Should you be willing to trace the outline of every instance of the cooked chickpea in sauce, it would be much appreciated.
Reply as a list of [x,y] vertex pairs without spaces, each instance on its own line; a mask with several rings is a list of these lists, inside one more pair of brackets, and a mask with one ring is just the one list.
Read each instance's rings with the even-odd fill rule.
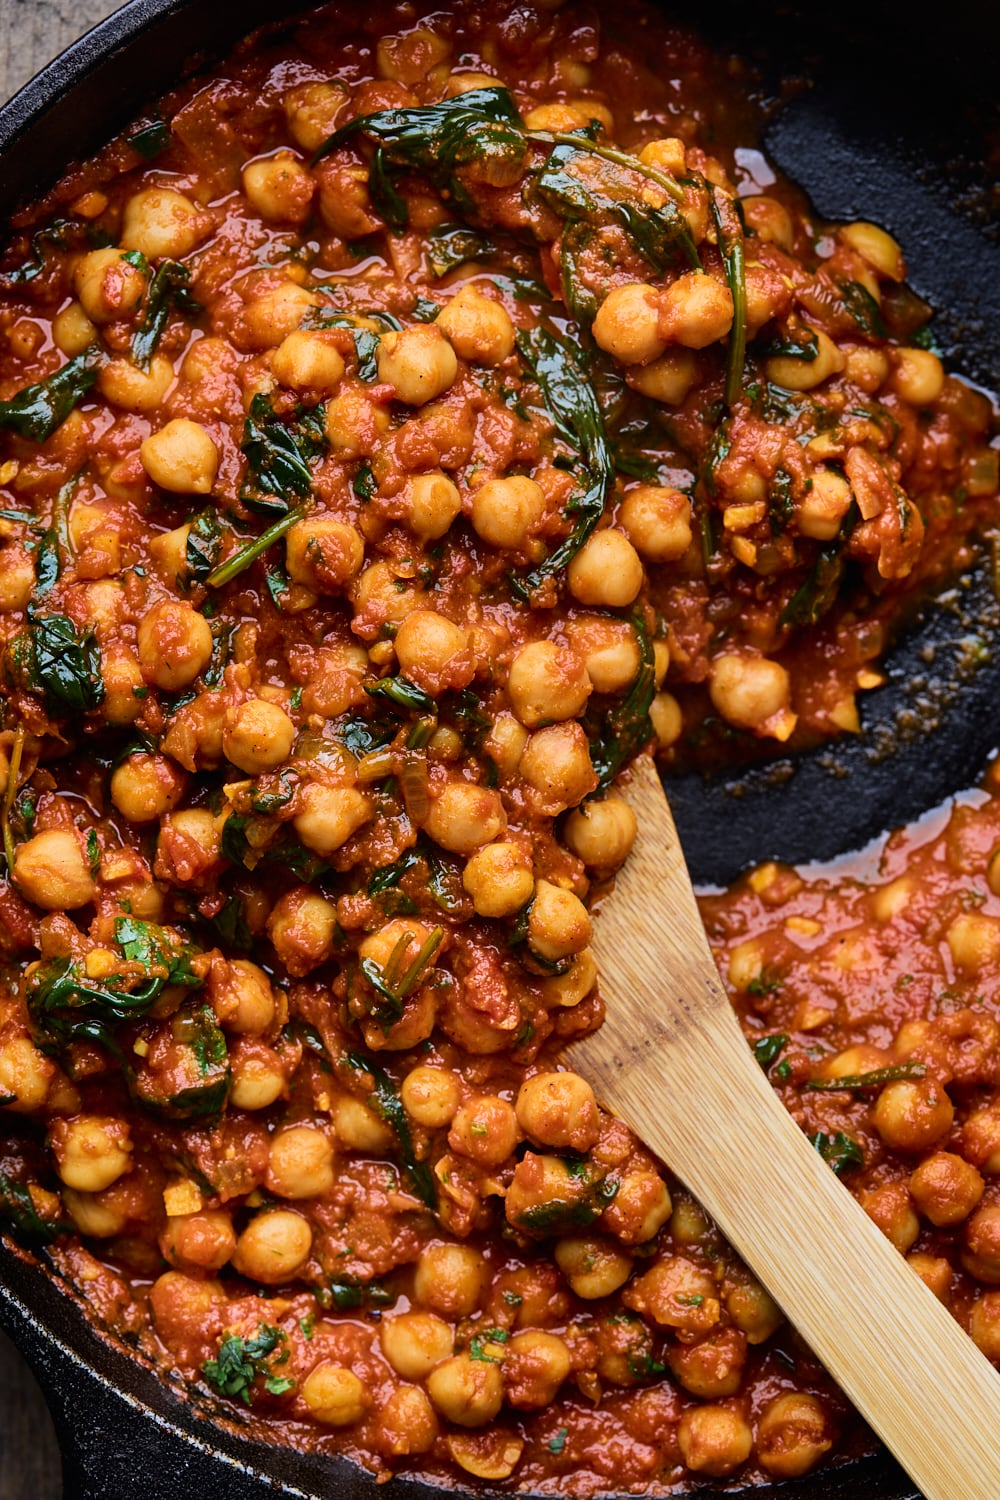
[[[629,0],[602,23],[570,3],[377,3],[364,14],[339,4],[243,44],[223,66],[184,85],[19,218],[0,262],[0,1112],[0,1212],[119,1335],[204,1398],[235,1403],[267,1439],[346,1455],[370,1470],[573,1496],[681,1493],[708,1479],[771,1484],[865,1450],[866,1430],[699,1206],[601,1101],[561,1049],[602,1024],[593,924],[638,831],[627,797],[629,761],[652,750],[668,771],[804,748],[859,730],[858,704],[906,607],[965,565],[999,505],[993,407],[938,358],[898,242],[876,223],[822,224],[792,185],[749,191],[732,152],[753,140],[757,109],[700,41]],[[1000,1351],[1000,774],[926,826],[890,837],[875,862],[820,873],[763,863],[701,907],[750,1047],[813,1144],[991,1361]]]

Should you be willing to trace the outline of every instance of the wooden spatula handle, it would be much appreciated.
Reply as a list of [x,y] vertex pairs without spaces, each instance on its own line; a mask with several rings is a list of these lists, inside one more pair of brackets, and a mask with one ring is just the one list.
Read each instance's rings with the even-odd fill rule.
[[622,1116],[691,1190],[779,1304],[821,1361],[930,1500],[1000,1500],[1000,1375],[875,1225],[806,1139],[774,1094],[740,1031],[709,952],[673,825],[655,771],[639,767],[630,796],[639,818],[640,838],[596,927],[596,946],[608,1002],[607,1027],[583,1044],[584,1066],[607,1104]]

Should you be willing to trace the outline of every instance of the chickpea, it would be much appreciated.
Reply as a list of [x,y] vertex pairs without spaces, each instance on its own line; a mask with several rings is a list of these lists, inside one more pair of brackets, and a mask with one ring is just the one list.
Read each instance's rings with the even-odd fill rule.
[[393,1133],[382,1118],[364,1102],[350,1095],[342,1095],[331,1104],[331,1118],[337,1138],[346,1149],[374,1153],[385,1151],[393,1142]]
[[436,325],[445,335],[459,356],[467,361],[492,366],[502,363],[513,353],[515,339],[515,327],[506,311],[500,304],[487,297],[470,283],[462,287],[437,317]]
[[344,592],[359,574],[364,561],[364,541],[359,531],[351,525],[329,517],[315,516],[296,522],[286,535],[286,565],[290,578],[317,592],[334,594]]
[[80,1192],[97,1193],[108,1187],[131,1169],[133,1145],[128,1124],[111,1116],[79,1115],[71,1119],[55,1119],[50,1126],[50,1140],[60,1179],[69,1187]]
[[641,366],[632,366],[627,373],[627,381],[630,386],[648,398],[667,405],[680,406],[698,380],[698,362],[693,352],[680,346],[669,350],[651,363]]
[[564,838],[568,846],[585,864],[600,870],[613,870],[625,861],[634,843],[637,832],[637,823],[634,812],[623,799],[610,794],[599,801],[590,801],[572,813],[564,825]]
[[293,1210],[275,1209],[257,1213],[240,1235],[232,1259],[233,1266],[242,1275],[266,1285],[279,1285],[292,1279],[308,1259],[312,1246],[312,1232],[306,1219]]
[[966,1120],[962,1135],[962,1151],[965,1159],[977,1166],[982,1173],[992,1175],[1000,1173],[1000,1109],[995,1102],[969,1114]]
[[995,1364],[1000,1363],[1000,1292],[988,1291],[980,1295],[973,1303],[969,1323],[969,1332],[976,1345],[989,1360]]
[[598,784],[592,762],[587,738],[579,722],[569,721],[542,728],[530,735],[519,765],[519,773],[540,796],[546,811],[554,814],[581,802]]
[[207,981],[207,995],[219,1022],[226,1030],[240,1035],[259,1036],[272,1030],[286,1008],[283,999],[272,985],[267,974],[261,967],[246,959],[229,960],[218,958],[213,961]]
[[496,791],[463,781],[450,781],[432,803],[424,824],[426,832],[437,843],[451,852],[467,856],[497,838],[506,828],[506,818],[500,796]]
[[448,1138],[449,1147],[457,1153],[467,1157],[484,1167],[499,1166],[511,1156],[520,1137],[517,1118],[513,1107],[506,1101],[496,1095],[481,1095],[472,1097],[461,1104],[454,1115]]
[[381,1451],[396,1457],[428,1452],[432,1449],[439,1435],[439,1425],[431,1403],[425,1392],[418,1386],[399,1386],[387,1399],[378,1412],[378,1441]]
[[402,1103],[407,1113],[417,1123],[429,1129],[438,1129],[450,1123],[460,1102],[460,1085],[457,1075],[449,1069],[430,1065],[418,1065],[404,1077],[400,1091]]
[[540,105],[529,111],[525,118],[525,124],[529,130],[559,132],[568,133],[585,127],[588,122],[586,117],[580,110],[566,103],[555,102]]
[[417,1304],[452,1319],[466,1317],[476,1310],[489,1282],[489,1271],[485,1260],[480,1252],[467,1245],[437,1242],[424,1248],[417,1259],[413,1287],[413,1296]]
[[271,363],[274,375],[281,385],[297,391],[313,391],[328,395],[337,388],[345,372],[345,362],[336,345],[322,331],[296,331],[288,334],[274,352]]
[[693,271],[682,275],[659,296],[658,334],[664,343],[677,343],[691,349],[701,349],[725,337],[731,327],[733,315],[732,295],[727,287],[704,272]]
[[531,897],[534,890],[534,876],[530,853],[520,845],[511,842],[497,841],[485,845],[470,856],[463,872],[463,886],[472,899],[475,910],[481,916],[499,918],[514,915]]
[[224,1209],[200,1211],[184,1215],[169,1216],[159,1240],[160,1249],[170,1264],[181,1270],[217,1272],[229,1262],[235,1249],[236,1239],[230,1214]]
[[694,1472],[721,1478],[732,1473],[744,1463],[750,1455],[753,1444],[751,1427],[739,1411],[719,1405],[706,1404],[685,1410],[677,1430],[677,1441],[685,1467]]
[[954,1116],[954,1108],[946,1093],[935,1078],[928,1076],[921,1079],[897,1080],[886,1085],[880,1092],[872,1109],[873,1122],[883,1141],[893,1149],[905,1151],[926,1149],[937,1144],[950,1130]]
[[638,594],[643,582],[643,567],[637,551],[624,533],[612,527],[595,532],[572,559],[567,574],[570,591],[578,601],[587,605],[620,608],[632,603]]
[[45,1104],[56,1071],[54,1063],[40,1052],[26,1035],[10,1037],[0,1048],[0,1094],[10,1101],[3,1108],[26,1113],[39,1109]]
[[220,850],[222,824],[208,808],[187,808],[165,816],[162,820],[157,847],[157,861],[166,872],[164,877],[179,885],[198,882],[210,871],[214,874],[221,872],[222,862]]
[[962,1256],[962,1263],[965,1270],[979,1281],[990,1283],[1000,1283],[1000,1204],[990,1203],[981,1205],[966,1223],[964,1235],[966,1248]]
[[985,1190],[985,1180],[973,1165],[954,1153],[940,1151],[922,1161],[909,1178],[909,1191],[919,1211],[937,1227],[949,1226],[964,1221],[978,1204]]
[[524,1081],[518,1093],[515,1107],[517,1120],[522,1130],[535,1144],[557,1148],[567,1147],[584,1153],[595,1144],[600,1134],[600,1117],[592,1086],[578,1074],[568,1071],[539,1073]]
[[249,162],[242,169],[242,183],[245,196],[264,220],[277,223],[302,224],[308,216],[316,186],[315,181],[306,167],[286,149],[272,156]]
[[325,429],[330,448],[342,458],[356,458],[372,454],[380,438],[388,431],[390,420],[389,413],[384,406],[373,401],[367,392],[348,388],[341,391],[327,402],[325,412]]
[[36,584],[34,563],[30,554],[19,545],[7,545],[0,552],[0,613],[8,613],[23,610],[31,598]]
[[659,750],[669,749],[680,737],[683,731],[683,715],[680,705],[672,694],[664,691],[656,694],[650,709],[650,718]]
[[16,846],[13,877],[21,896],[47,911],[77,910],[95,900],[97,890],[81,841],[75,832],[68,829],[49,829]]
[[588,912],[582,901],[571,892],[544,880],[538,880],[528,919],[528,943],[531,950],[544,960],[555,962],[581,951],[590,944],[592,933],[592,923]]
[[110,404],[130,412],[151,413],[160,408],[174,379],[173,365],[165,355],[154,353],[147,371],[126,359],[109,359],[98,372],[97,388]]
[[285,1078],[276,1054],[269,1049],[246,1051],[237,1046],[230,1051],[232,1073],[232,1084],[230,1092],[230,1102],[236,1108],[251,1111],[267,1108],[283,1095],[285,1087]]
[[597,979],[597,964],[590,949],[586,948],[578,954],[564,973],[542,981],[542,990],[546,1003],[551,1006],[572,1007],[578,1004],[592,991]]
[[328,787],[318,783],[311,783],[303,789],[298,802],[299,810],[293,821],[298,836],[306,846],[321,855],[329,855],[339,849],[362,827],[372,819],[374,812],[370,799],[363,793],[348,787]]
[[483,743],[483,753],[493,761],[503,778],[515,775],[528,738],[526,730],[510,713],[504,711],[497,715],[491,728]]
[[776,199],[763,195],[752,195],[741,199],[747,224],[761,240],[778,245],[790,253],[794,245],[794,232],[792,218],[787,208]]
[[79,303],[72,302],[57,314],[52,323],[52,335],[54,343],[68,358],[72,358],[84,352],[97,339],[97,329],[94,324],[88,317]]
[[380,1326],[380,1342],[383,1353],[395,1372],[406,1379],[416,1380],[425,1378],[436,1365],[454,1352],[454,1330],[434,1313],[408,1312],[384,1318]]
[[212,225],[209,216],[199,211],[187,196],[168,188],[152,187],[132,195],[125,204],[121,238],[122,249],[139,251],[152,260],[166,257],[178,259],[190,253],[205,237]]
[[455,351],[436,325],[417,324],[398,332],[389,332],[381,338],[377,359],[379,381],[392,387],[397,399],[411,405],[422,406],[439,396],[453,384],[458,369]]
[[137,633],[139,663],[146,681],[166,692],[176,692],[190,685],[210,663],[213,649],[213,637],[208,621],[188,603],[171,599],[164,599],[155,604],[140,620]]
[[660,1176],[650,1170],[636,1169],[628,1172],[622,1177],[617,1194],[602,1217],[603,1225],[625,1244],[645,1244],[654,1237],[671,1216],[673,1206],[669,1190]]
[[668,1349],[668,1360],[671,1371],[677,1381],[690,1393],[702,1399],[715,1399],[735,1395],[740,1389],[747,1353],[747,1341],[742,1333],[734,1327],[712,1329],[704,1338],[692,1343],[682,1343]]
[[396,654],[400,669],[408,678],[429,693],[435,696],[446,688],[460,689],[471,681],[474,671],[468,631],[433,610],[418,609],[410,613],[400,625],[395,638]]
[[933,352],[917,348],[904,348],[896,351],[891,381],[893,389],[906,401],[918,407],[925,407],[934,403],[942,393],[944,386],[944,370],[940,359]]
[[572,1366],[570,1351],[565,1341],[557,1335],[541,1330],[532,1329],[515,1334],[508,1343],[502,1369],[506,1398],[513,1407],[523,1410],[539,1409],[553,1402],[559,1389],[569,1376]]
[[426,540],[436,540],[445,535],[462,510],[461,498],[457,487],[449,477],[439,470],[413,476],[408,482],[404,495],[406,525],[417,536]]
[[546,500],[541,487],[529,477],[514,475],[489,481],[473,493],[471,516],[473,528],[482,539],[497,547],[523,551],[532,531],[545,512]]
[[632,546],[647,559],[657,562],[675,561],[684,556],[692,542],[690,499],[682,492],[667,486],[639,485],[626,495],[621,511],[621,524]]
[[816,1397],[802,1392],[788,1392],[771,1401],[762,1413],[757,1429],[757,1456],[764,1470],[780,1479],[794,1478],[804,1474],[815,1466],[832,1445],[833,1436],[826,1410]]
[[647,142],[639,153],[639,160],[646,165],[652,166],[673,177],[683,175],[686,165],[686,149],[683,141],[676,137],[665,137]]
[[830,541],[838,535],[844,517],[849,509],[852,497],[849,484],[842,475],[832,470],[820,469],[813,474],[811,487],[799,504],[797,514],[798,528],[802,535],[821,541]]
[[303,1382],[301,1389],[302,1399],[315,1419],[327,1426],[340,1427],[353,1425],[361,1420],[370,1404],[371,1398],[362,1380],[349,1369],[330,1361],[325,1361],[315,1366]]
[[215,442],[201,425],[184,418],[175,418],[140,444],[140,455],[143,466],[150,478],[161,488],[173,493],[188,494],[210,494],[215,481],[219,459]]
[[176,807],[182,798],[188,782],[187,774],[165,756],[139,753],[127,756],[115,769],[111,778],[110,789],[113,803],[131,823],[144,823],[153,822]]
[[846,359],[835,343],[821,330],[810,329],[816,340],[816,356],[811,361],[784,355],[773,356],[764,362],[768,380],[786,389],[794,391],[804,391],[813,389],[831,376],[845,369]]
[[888,355],[880,349],[867,345],[842,346],[846,361],[845,368],[846,378],[868,394],[876,394],[887,379],[891,368]]
[[762,732],[769,722],[789,713],[790,681],[786,668],[766,657],[723,653],[713,659],[709,690],[713,705],[727,721],[741,728]]
[[531,729],[550,722],[579,717],[584,710],[591,691],[591,684],[585,670],[576,653],[551,641],[541,640],[524,645],[511,662],[507,687],[514,713],[523,725]]
[[128,1216],[119,1202],[106,1202],[102,1194],[81,1193],[64,1187],[61,1196],[63,1205],[73,1224],[80,1233],[98,1239],[115,1237],[122,1234],[128,1222]]
[[921,1252],[913,1251],[907,1255],[907,1263],[939,1300],[947,1303],[952,1281],[952,1268],[950,1263],[945,1257],[937,1257]]
[[266,1181],[268,1189],[280,1197],[298,1199],[318,1197],[330,1189],[334,1183],[333,1148],[321,1129],[303,1124],[284,1129],[273,1137],[270,1145]]
[[781,1310],[759,1282],[747,1275],[727,1293],[725,1304],[734,1325],[744,1333],[749,1344],[754,1345],[765,1342],[785,1320]]
[[140,269],[124,259],[117,247],[90,251],[79,258],[73,269],[73,286],[83,311],[93,324],[103,324],[127,317],[138,307],[146,291],[146,278]]
[[240,705],[227,711],[223,736],[224,751],[228,760],[249,775],[257,776],[280,765],[289,757],[295,737],[295,727],[288,715],[276,704],[260,698],[250,698]]
[[901,249],[897,242],[883,229],[867,221],[858,221],[841,227],[838,236],[863,258],[881,277],[898,282],[904,280],[906,272]]
[[905,1183],[901,1182],[889,1182],[879,1187],[860,1193],[859,1200],[866,1213],[901,1254],[905,1254],[917,1240],[920,1230],[920,1225]]
[[459,1426],[468,1427],[485,1426],[498,1414],[503,1401],[503,1384],[500,1366],[496,1363],[473,1359],[469,1353],[461,1353],[448,1359],[434,1369],[427,1378],[427,1388],[433,1404],[442,1415]]
[[281,346],[285,339],[298,329],[306,313],[319,302],[316,294],[307,288],[290,281],[285,281],[253,298],[247,305],[244,312],[244,325],[246,337],[250,347],[260,350],[275,349]]
[[659,330],[659,293],[652,285],[636,282],[613,288],[599,308],[592,327],[593,337],[599,346],[624,365],[648,365],[664,353],[667,341]]
[[290,134],[297,144],[310,155],[316,152],[335,128],[335,122],[347,99],[346,89],[340,83],[321,81],[303,84],[285,94],[283,104]]
[[303,885],[281,896],[272,909],[267,922],[268,935],[284,965],[293,976],[300,978],[331,956],[337,926],[335,904]]
[[585,1300],[593,1300],[610,1296],[627,1282],[632,1270],[633,1258],[601,1235],[587,1234],[557,1240],[554,1252],[555,1260],[574,1293]]

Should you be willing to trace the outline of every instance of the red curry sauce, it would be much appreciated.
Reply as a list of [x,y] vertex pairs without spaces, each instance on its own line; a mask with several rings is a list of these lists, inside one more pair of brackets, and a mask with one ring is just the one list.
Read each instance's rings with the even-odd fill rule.
[[[932,583],[964,566],[998,490],[989,402],[940,367],[896,243],[875,225],[823,226],[791,188],[757,193],[731,154],[754,137],[754,110],[699,42],[631,4],[600,24],[587,8],[456,5],[446,12],[380,5],[362,25],[333,6],[184,87],[27,214],[0,270],[0,486],[4,882],[0,883],[2,1204],[112,1327],[176,1377],[227,1397],[277,1440],[350,1455],[370,1469],[481,1478],[537,1491],[676,1490],[706,1477],[787,1478],[858,1448],[858,1420],[694,1202],[559,1059],[560,1044],[601,1024],[589,907],[629,852],[635,823],[611,786],[632,755],[653,743],[671,764],[704,760],[711,725],[725,725],[730,754],[857,731],[856,692],[872,686],[894,621]],[[1000,1210],[993,1203],[997,1016],[985,990],[1000,953],[993,800],[972,798],[937,840],[897,835],[873,881],[763,867],[703,910],[751,1043],[803,1129],[992,1358],[1000,1357]]]

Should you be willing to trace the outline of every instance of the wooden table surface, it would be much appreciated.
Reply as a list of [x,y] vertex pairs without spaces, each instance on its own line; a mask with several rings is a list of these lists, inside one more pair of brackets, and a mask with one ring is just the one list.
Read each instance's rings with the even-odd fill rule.
[[[7,1338],[0,1332],[0,1500],[58,1500],[61,1495],[60,1467],[54,1431],[42,1398],[28,1368]],[[118,7],[118,0],[0,0],[0,99],[5,100],[64,47]],[[109,1495],[108,1500],[124,1500]]]

